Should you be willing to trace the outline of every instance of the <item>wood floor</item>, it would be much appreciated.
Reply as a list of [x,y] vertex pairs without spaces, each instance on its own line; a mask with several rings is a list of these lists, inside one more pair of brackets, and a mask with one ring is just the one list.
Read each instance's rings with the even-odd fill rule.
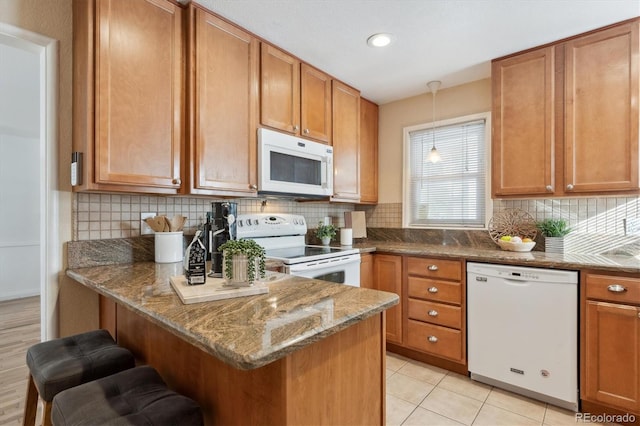
[[[0,425],[15,425],[22,424],[22,419],[28,372],[25,359],[27,349],[32,345],[40,341],[40,297],[31,297],[22,299],[0,302]],[[39,415],[36,424],[39,424],[40,418]]]

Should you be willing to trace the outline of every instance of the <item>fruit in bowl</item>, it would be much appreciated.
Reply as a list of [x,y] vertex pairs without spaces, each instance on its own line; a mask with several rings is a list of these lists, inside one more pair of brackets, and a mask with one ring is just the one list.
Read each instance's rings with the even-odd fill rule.
[[526,252],[531,251],[536,244],[531,238],[525,237],[505,235],[500,237],[500,238],[497,242],[501,249],[508,251]]

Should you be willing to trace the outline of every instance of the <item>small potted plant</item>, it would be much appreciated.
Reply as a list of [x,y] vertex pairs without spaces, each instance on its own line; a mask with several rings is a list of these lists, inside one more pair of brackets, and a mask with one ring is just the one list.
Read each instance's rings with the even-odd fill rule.
[[227,281],[227,285],[238,286],[251,286],[257,278],[264,278],[265,274],[265,252],[263,248],[253,240],[229,240],[220,246],[218,250],[223,253],[223,276]]
[[565,219],[546,219],[536,224],[537,227],[545,238],[545,252],[552,253],[564,253],[564,237],[571,231]]
[[318,227],[315,233],[316,237],[322,240],[322,245],[329,245],[331,241],[336,235],[337,229],[334,225],[330,224],[326,225],[319,221]]

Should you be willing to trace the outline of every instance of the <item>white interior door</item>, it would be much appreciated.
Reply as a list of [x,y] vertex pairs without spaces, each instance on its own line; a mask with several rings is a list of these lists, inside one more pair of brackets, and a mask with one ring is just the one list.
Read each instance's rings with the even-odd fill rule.
[[40,255],[41,247],[41,228],[40,224],[42,168],[43,160],[40,155],[41,119],[40,57],[37,53],[0,43],[0,300],[12,299],[36,295],[40,294],[42,272]]

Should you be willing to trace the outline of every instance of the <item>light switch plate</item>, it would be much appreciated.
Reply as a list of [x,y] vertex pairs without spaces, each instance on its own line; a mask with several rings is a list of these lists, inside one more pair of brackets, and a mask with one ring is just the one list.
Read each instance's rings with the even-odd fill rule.
[[158,214],[154,212],[141,212],[140,215],[140,221],[141,219],[140,228],[140,233],[141,235],[145,235],[154,234],[154,232],[145,221],[145,219],[154,217]]

